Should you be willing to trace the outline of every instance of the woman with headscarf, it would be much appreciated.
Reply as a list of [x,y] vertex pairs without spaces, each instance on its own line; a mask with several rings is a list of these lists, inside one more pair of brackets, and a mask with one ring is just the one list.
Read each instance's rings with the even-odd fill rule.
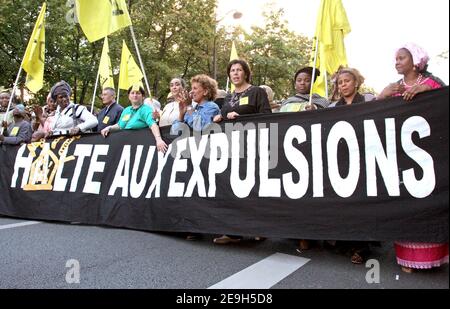
[[[441,80],[427,71],[427,65],[429,57],[425,50],[418,46],[409,42],[396,51],[396,66],[397,72],[404,76],[401,80],[386,87],[378,98],[384,98],[394,96],[402,96],[406,101],[410,101],[419,93],[442,87],[444,84]],[[449,250],[448,243],[429,243],[407,242],[395,242],[395,246],[397,261],[404,272],[410,273],[415,269],[427,269],[435,267],[439,267],[449,261]]]
[[55,113],[50,135],[58,134],[63,135],[67,134],[74,135],[89,131],[97,126],[98,122],[97,118],[88,111],[86,107],[81,105],[70,102],[71,88],[68,83],[64,81],[60,81],[53,86],[50,92],[51,98],[58,105]]
[[329,104],[328,100],[315,93],[313,93],[311,97],[311,101],[312,105],[309,104],[311,88],[312,83],[316,81],[317,77],[320,76],[320,72],[317,68],[315,72],[314,80],[312,79],[313,71],[313,67],[304,67],[297,71],[294,77],[294,86],[296,94],[282,102],[280,112],[297,112],[314,109],[321,108],[326,108]]
[[419,46],[412,43],[408,43],[397,50],[395,66],[399,74],[403,75],[403,78],[397,82],[389,85],[381,92],[377,99],[382,99],[394,96],[402,96],[406,101],[410,101],[419,93],[445,86],[445,84],[438,78],[427,71],[429,58],[427,52]]
[[141,85],[134,85],[128,89],[128,97],[131,105],[124,109],[118,123],[107,127],[101,130],[101,134],[106,138],[110,133],[122,130],[134,130],[146,128],[150,129],[156,141],[157,150],[163,153],[167,151],[167,144],[162,140],[159,127],[153,118],[153,111],[151,107],[143,103],[145,91]]

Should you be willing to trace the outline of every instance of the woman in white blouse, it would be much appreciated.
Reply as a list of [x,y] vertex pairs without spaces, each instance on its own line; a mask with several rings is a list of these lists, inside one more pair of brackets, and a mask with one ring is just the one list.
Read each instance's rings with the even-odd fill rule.
[[181,78],[176,77],[172,79],[170,83],[170,92],[168,102],[159,116],[158,113],[155,113],[155,118],[159,118],[159,126],[162,127],[167,126],[171,126],[175,120],[179,118],[180,113],[179,106],[179,102],[175,99],[186,89],[186,82]]

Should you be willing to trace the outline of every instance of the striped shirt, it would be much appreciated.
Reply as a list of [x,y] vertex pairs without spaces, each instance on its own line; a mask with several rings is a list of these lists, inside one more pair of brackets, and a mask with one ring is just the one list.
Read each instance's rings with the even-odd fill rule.
[[71,102],[65,109],[61,111],[59,105],[55,114],[55,119],[52,128],[53,134],[60,135],[64,135],[69,134],[70,129],[77,127],[79,128],[81,132],[86,132],[93,128],[95,128],[98,124],[97,118],[88,111],[86,107],[78,104],[75,104]]

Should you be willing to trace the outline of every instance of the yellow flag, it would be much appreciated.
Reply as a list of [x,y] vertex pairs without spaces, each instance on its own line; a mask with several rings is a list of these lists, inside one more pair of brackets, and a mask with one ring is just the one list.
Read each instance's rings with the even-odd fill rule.
[[114,82],[111,62],[109,54],[109,46],[107,37],[105,37],[104,44],[100,61],[99,68],[99,78],[102,89],[109,87],[114,89]]
[[341,65],[346,66],[348,65],[344,41],[344,36],[351,32],[351,28],[343,5],[341,0],[321,0],[319,12],[317,20],[315,37],[319,40],[319,48],[316,67],[320,68],[321,74],[314,85],[313,93],[317,93],[320,95],[325,95],[325,72],[328,72],[330,75],[335,73]]
[[131,20],[125,1],[126,0],[76,0],[75,4],[77,17],[81,27],[87,38],[91,42],[96,41],[124,27],[132,25]]
[[46,3],[44,2],[29,41],[27,47],[23,60],[22,65],[23,69],[27,72],[26,85],[29,90],[35,93],[39,91],[43,86],[44,67],[45,57],[45,21]]
[[239,59],[237,52],[237,51],[234,41],[232,43],[232,47],[230,57],[230,61],[237,59]]
[[313,86],[313,91],[311,92],[319,95],[323,97],[326,97],[326,92],[325,90],[326,86],[325,77],[325,73],[321,73],[321,75],[317,77],[317,78]]
[[[234,41],[232,43],[232,47],[230,57],[230,61],[234,60],[239,59],[237,52],[237,51]],[[234,92],[235,88],[234,84],[231,83],[230,90],[232,92]]]
[[141,82],[143,75],[139,67],[136,63],[131,54],[124,40],[123,42],[120,69],[119,84],[119,89],[128,89],[132,86]]

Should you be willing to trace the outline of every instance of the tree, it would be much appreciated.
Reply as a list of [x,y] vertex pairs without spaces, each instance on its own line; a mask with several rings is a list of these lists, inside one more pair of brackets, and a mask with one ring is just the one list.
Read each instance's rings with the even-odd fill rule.
[[152,95],[162,100],[168,95],[170,79],[175,76],[180,76],[187,79],[198,73],[210,72],[210,65],[208,57],[211,52],[214,27],[214,12],[217,4],[217,0],[173,0],[159,1],[137,0],[132,2],[130,11],[137,38],[139,43],[145,68],[151,84]]
[[311,48],[312,44],[311,40],[305,37],[288,30],[287,23],[283,18],[284,11],[281,9],[277,11],[264,12],[265,23],[265,27],[252,27],[253,33],[245,35],[245,39],[243,43],[239,44],[240,49],[244,51],[244,53],[252,68],[253,74],[253,82],[257,85],[265,84],[271,87],[274,91],[276,98],[280,99],[289,96],[293,90],[293,78],[296,71],[301,68],[308,65],[311,57]]
[[449,57],[449,50],[445,50],[447,51],[444,51],[437,56],[438,57],[442,59],[448,59]]
[[[60,0],[47,0],[46,29],[46,53],[44,79],[45,79],[44,87],[36,96],[35,101],[45,102],[45,98],[52,85],[63,78],[72,85],[74,101],[78,103],[86,103],[87,95],[95,80],[96,72],[94,68],[97,56],[101,51],[101,44],[88,44],[79,26],[71,23],[66,19],[71,7],[62,5]],[[35,1],[21,1],[3,0],[0,9],[0,51],[0,59],[3,69],[3,73],[0,77],[0,84],[12,88],[15,79],[24,53],[40,9],[40,5]],[[24,89],[25,72],[19,82],[19,89]]]
[[[255,84],[267,84],[273,88],[278,98],[283,98],[292,92],[292,80],[294,72],[308,63],[311,43],[309,39],[289,31],[283,17],[283,11],[272,11],[265,14],[266,26],[262,28],[255,27],[250,35],[242,29],[219,27],[215,33],[217,0],[127,0],[140,51],[151,89],[152,95],[164,103],[168,93],[170,79],[176,75],[188,79],[197,74],[213,74],[213,52],[214,34],[216,34],[219,85],[224,89],[227,80],[226,67],[229,61],[232,39],[236,42],[240,56],[249,61],[253,71]],[[71,22],[73,0],[67,0],[66,5],[62,5],[61,0],[47,0],[45,79],[44,88],[36,95],[36,100],[44,104],[45,97],[53,84],[64,78],[73,88],[73,97],[76,103],[89,104],[93,93],[103,41],[88,43],[79,25]],[[0,86],[12,87],[36,19],[39,12],[40,5],[34,0],[1,0],[0,13],[0,61],[2,65],[2,73],[0,77]],[[123,29],[109,36],[111,58],[117,86],[119,70],[122,40],[126,42],[137,61],[137,56],[129,29]],[[19,88],[24,88],[25,73],[20,82]],[[122,91],[121,103],[127,102],[124,91]],[[102,104],[97,98],[96,105]]]

